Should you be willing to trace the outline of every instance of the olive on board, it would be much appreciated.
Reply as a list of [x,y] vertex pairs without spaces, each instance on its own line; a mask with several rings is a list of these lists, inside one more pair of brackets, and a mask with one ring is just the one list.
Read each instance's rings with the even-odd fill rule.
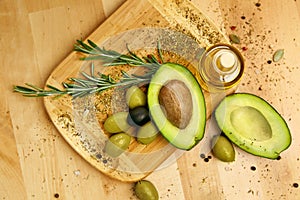
[[234,148],[232,144],[226,137],[222,136],[215,136],[212,141],[212,152],[215,157],[224,162],[231,162],[235,160],[235,153]]
[[141,200],[158,200],[159,198],[158,192],[154,185],[150,181],[146,180],[141,180],[136,183],[135,184],[134,191],[136,196]]
[[105,120],[104,124],[104,128],[107,132],[112,133],[126,132],[131,126],[128,124],[127,119],[127,118],[129,114],[128,112],[118,112],[110,116]]
[[105,153],[106,153],[112,157],[116,157],[122,154],[128,147],[131,141],[131,136],[130,136],[125,133],[119,133],[112,135],[106,143],[104,149]]
[[146,125],[141,126],[137,132],[137,141],[141,143],[146,145],[151,143],[151,142],[155,140],[159,132],[159,131],[155,125],[150,121],[145,124]]
[[150,119],[149,112],[147,108],[142,106],[140,106],[129,110],[128,121],[129,124],[132,125],[136,125],[141,126],[150,121]]
[[145,106],[147,102],[147,98],[145,93],[138,87],[134,85],[135,86],[131,86],[126,92],[126,102],[129,108],[132,109],[139,106]]

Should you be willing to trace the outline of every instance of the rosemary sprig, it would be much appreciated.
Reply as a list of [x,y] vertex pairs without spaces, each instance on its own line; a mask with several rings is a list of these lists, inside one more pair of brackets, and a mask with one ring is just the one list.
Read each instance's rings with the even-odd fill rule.
[[[157,68],[162,64],[152,55],[148,55],[150,56],[141,58],[139,57],[129,49],[128,45],[126,46],[128,51],[128,55],[118,53],[118,52],[111,50],[106,50],[105,48],[101,48],[93,42],[91,40],[87,40],[87,44],[80,40],[77,40],[77,42],[74,46],[74,51],[81,52],[89,55],[90,56],[82,57],[81,60],[100,60],[103,62],[103,66],[115,66],[127,64],[133,66],[141,66],[149,68]],[[160,49],[160,44],[158,41],[157,46],[159,56],[163,63],[161,48]]]
[[[81,97],[91,94],[100,92],[111,88],[123,86],[128,87],[132,85],[149,82],[154,74],[160,66],[161,64],[154,55],[150,55],[141,58],[128,49],[128,55],[122,54],[112,50],[106,50],[98,46],[92,41],[88,40],[88,45],[80,40],[77,40],[74,50],[90,55],[80,59],[85,60],[101,60],[104,66],[117,66],[127,64],[133,66],[145,67],[148,70],[142,75],[138,75],[134,74],[130,75],[124,71],[121,71],[123,77],[118,82],[111,77],[111,76],[99,73],[95,76],[94,70],[95,66],[92,62],[90,75],[84,72],[81,72],[84,78],[69,78],[70,83],[64,82],[62,83],[63,89],[59,89],[51,85],[46,85],[47,89],[43,89],[32,84],[26,83],[25,86],[14,86],[13,90],[28,97],[36,97],[55,96],[70,95],[74,98]],[[161,51],[159,42],[158,41],[157,48],[159,59],[163,62],[162,52]]]

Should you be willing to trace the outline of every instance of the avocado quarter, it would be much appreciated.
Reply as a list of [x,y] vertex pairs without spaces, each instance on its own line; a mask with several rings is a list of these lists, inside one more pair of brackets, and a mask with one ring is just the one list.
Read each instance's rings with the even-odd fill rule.
[[[151,117],[158,129],[161,133],[171,144],[180,149],[187,150],[191,149],[203,138],[205,129],[206,121],[206,109],[205,100],[201,88],[199,84],[191,72],[185,67],[181,65],[173,63],[163,63],[157,71],[153,76],[149,85],[148,92],[148,104]],[[189,121],[187,125],[182,128],[180,128],[175,125],[170,121],[168,119],[160,103],[159,96],[160,92],[164,85],[173,80],[180,81],[185,84],[191,95],[192,108],[189,112]]]
[[247,152],[258,156],[272,159],[276,159],[282,151],[286,150],[291,145],[291,136],[290,131],[286,122],[280,114],[267,102],[263,99],[253,94],[245,93],[236,93],[226,96],[220,103],[215,110],[214,115],[218,125],[220,128],[229,139],[239,147]]

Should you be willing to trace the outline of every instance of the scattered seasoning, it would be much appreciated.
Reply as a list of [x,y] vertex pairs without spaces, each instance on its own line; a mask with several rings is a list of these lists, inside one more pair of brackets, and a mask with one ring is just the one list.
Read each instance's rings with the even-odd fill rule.
[[277,62],[283,58],[284,53],[284,49],[278,49],[278,51],[277,49],[273,55],[273,61],[276,62]]
[[203,162],[210,162],[208,161],[213,158],[212,157],[211,155],[206,156],[203,152],[202,154],[201,152],[200,157],[201,158],[205,161]]
[[248,50],[248,48],[246,47],[242,47],[243,52],[244,51]]
[[233,34],[229,34],[229,38],[231,42],[236,44],[240,44],[240,39],[237,35]]
[[236,30],[236,26],[230,26],[230,28],[232,31]]
[[195,163],[193,163],[193,167],[196,167],[198,165]]
[[99,152],[97,155],[96,153],[96,158],[101,159],[102,157],[102,156]]
[[259,2],[255,4],[256,7],[260,7],[261,6],[261,2],[260,4]]
[[102,162],[105,164],[108,162],[105,158]]
[[268,60],[267,63],[270,64],[273,62],[270,60]]
[[241,20],[242,18],[243,20],[247,18],[245,16],[241,16]]
[[282,159],[281,158],[281,156],[279,156],[275,159],[278,160]]
[[254,170],[255,172],[256,168],[255,166],[251,166],[250,168],[253,172]]
[[297,183],[293,183],[293,187],[296,188],[300,187],[299,186],[299,184]]
[[72,172],[75,174],[73,175],[79,176],[81,172],[79,171],[81,170],[76,170]]
[[59,198],[59,194],[57,193],[55,193],[54,196],[55,198]]

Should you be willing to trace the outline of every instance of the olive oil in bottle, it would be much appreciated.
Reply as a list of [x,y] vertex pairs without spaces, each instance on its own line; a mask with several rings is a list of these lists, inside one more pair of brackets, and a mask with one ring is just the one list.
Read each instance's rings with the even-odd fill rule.
[[244,61],[241,55],[237,49],[230,45],[226,44],[219,44],[211,47],[206,50],[201,57],[199,64],[199,69],[201,80],[201,85],[203,89],[209,92],[214,92],[223,91],[231,88],[237,85],[241,78],[244,71]]

